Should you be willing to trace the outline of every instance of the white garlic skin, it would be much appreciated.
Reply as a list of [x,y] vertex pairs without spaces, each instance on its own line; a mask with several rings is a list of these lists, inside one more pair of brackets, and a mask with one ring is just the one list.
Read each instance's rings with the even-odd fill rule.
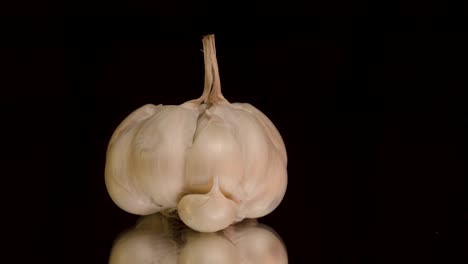
[[[213,86],[209,81],[201,98],[178,105],[146,105],[133,112],[121,123],[112,136],[108,147],[105,174],[106,187],[113,201],[122,209],[133,214],[144,215],[165,211],[178,210],[181,220],[190,227],[201,232],[216,232],[245,218],[257,218],[268,214],[276,208],[284,197],[287,185],[287,156],[285,146],[280,134],[270,120],[261,112],[252,105],[245,103],[230,103],[222,96],[216,68]],[[215,58],[211,58],[207,64],[212,66]]]

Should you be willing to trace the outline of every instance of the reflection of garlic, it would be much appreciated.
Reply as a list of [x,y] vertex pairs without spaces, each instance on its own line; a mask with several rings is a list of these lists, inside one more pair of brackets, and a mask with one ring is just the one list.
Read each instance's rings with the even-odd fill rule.
[[168,222],[158,215],[144,217],[148,219],[142,219],[136,227],[123,232],[115,241],[110,255],[109,264],[142,264],[146,263],[163,264],[174,264],[178,263],[177,259],[178,257],[179,247],[176,242],[172,239],[172,234],[168,233],[169,227]]
[[278,235],[268,227],[259,224],[253,219],[230,226],[222,231],[214,233],[200,233],[187,228],[179,222],[164,217],[160,214],[155,214],[143,217],[135,227],[121,234],[115,241],[111,251],[109,264],[141,264],[145,263],[164,264],[220,264],[288,264],[288,259],[286,249]]
[[256,218],[266,215],[276,208],[285,194],[287,182],[287,159],[285,146],[279,132],[266,116],[250,104],[242,103],[230,103],[222,96],[214,43],[214,35],[208,35],[203,40],[205,63],[205,86],[203,94],[199,99],[192,100],[179,105],[146,105],[133,112],[121,123],[112,136],[108,147],[105,176],[107,189],[114,202],[125,211],[136,214],[144,215],[177,209],[181,220],[196,231],[211,232],[217,231],[245,218]]

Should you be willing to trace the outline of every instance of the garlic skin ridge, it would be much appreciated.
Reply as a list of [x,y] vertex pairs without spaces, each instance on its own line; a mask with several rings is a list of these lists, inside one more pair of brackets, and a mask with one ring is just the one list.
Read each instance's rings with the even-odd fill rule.
[[216,232],[245,218],[257,218],[269,214],[277,207],[285,195],[287,184],[287,158],[286,149],[280,134],[271,121],[260,111],[248,103],[230,103],[222,96],[214,43],[214,35],[207,35],[203,40],[205,63],[205,87],[201,97],[178,105],[145,105],[131,113],[116,129],[109,142],[106,159],[105,178],[106,187],[113,201],[122,209],[132,214],[145,215],[176,210],[182,221],[195,230],[202,232]]

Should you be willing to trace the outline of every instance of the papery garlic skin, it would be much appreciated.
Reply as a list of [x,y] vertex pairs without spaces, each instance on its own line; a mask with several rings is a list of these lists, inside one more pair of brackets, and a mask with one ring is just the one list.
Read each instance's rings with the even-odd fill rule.
[[133,112],[121,123],[114,133],[108,145],[105,176],[107,189],[114,202],[122,209],[133,214],[145,215],[163,211],[177,210],[182,221],[195,230],[202,232],[215,232],[243,219],[262,217],[275,209],[284,197],[287,185],[287,158],[285,146],[280,134],[271,121],[260,111],[251,105],[244,103],[230,103],[222,96],[221,91],[214,47],[214,35],[204,37],[205,67],[205,88],[202,97],[179,105],[146,105]]

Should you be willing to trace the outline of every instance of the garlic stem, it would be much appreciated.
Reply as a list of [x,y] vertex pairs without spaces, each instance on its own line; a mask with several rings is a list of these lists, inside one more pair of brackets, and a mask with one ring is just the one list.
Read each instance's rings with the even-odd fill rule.
[[209,104],[207,105],[224,101],[227,101],[223,96],[221,92],[221,88],[219,72],[217,60],[216,56],[215,39],[214,34],[204,36],[203,41],[203,47],[205,66],[205,83],[204,92],[202,97],[204,98],[204,103]]

